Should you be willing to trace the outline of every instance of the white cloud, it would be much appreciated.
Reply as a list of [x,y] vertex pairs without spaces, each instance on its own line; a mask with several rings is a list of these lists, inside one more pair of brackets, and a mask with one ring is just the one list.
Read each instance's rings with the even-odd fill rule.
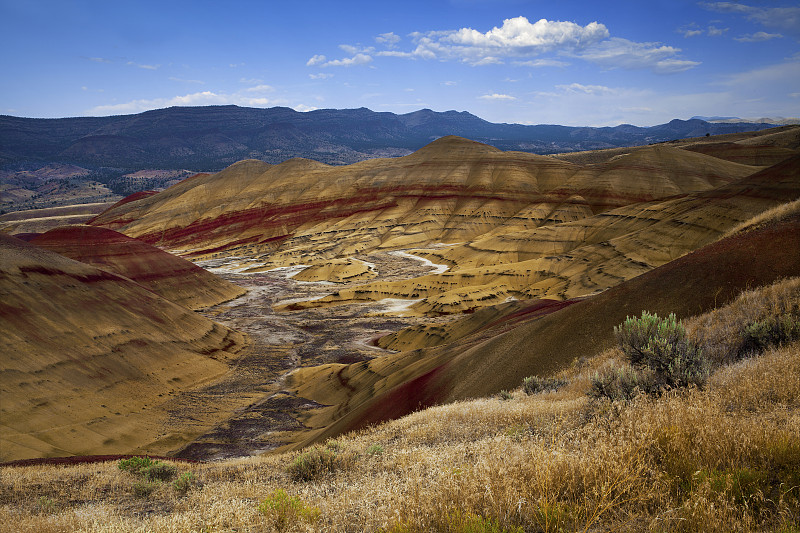
[[614,37],[601,42],[582,52],[576,56],[609,69],[640,69],[649,68],[659,74],[673,73],[687,70],[700,64],[699,62],[675,59],[673,56],[680,52],[679,48],[649,42],[641,43]]
[[319,108],[312,106],[308,106],[304,104],[300,104],[298,105],[293,107],[294,110],[300,112],[305,112],[317,110]]
[[320,73],[316,74],[309,74],[310,79],[318,79],[322,80],[327,79],[334,77],[334,74],[328,73]]
[[679,30],[683,35],[686,38],[688,38],[701,35],[703,34],[703,30],[685,29],[687,30]]
[[322,64],[326,62],[328,58],[324,55],[318,54],[312,57],[307,61],[306,65],[309,66],[314,66]]
[[126,65],[133,66],[143,69],[150,70],[156,70],[160,68],[160,65],[139,64],[132,61],[128,61]]
[[352,66],[364,65],[369,63],[373,61],[373,58],[369,55],[362,53],[356,53],[353,57],[336,60],[333,60],[322,63],[320,66],[324,67],[335,66],[351,67]]
[[266,106],[285,105],[285,100],[279,99],[273,100],[261,97],[253,97],[247,94],[239,93],[229,94],[204,91],[168,98],[140,99],[118,104],[102,105],[87,110],[86,115],[99,116],[132,113],[137,113],[148,110],[177,106],[229,105],[254,106],[262,107]]
[[585,85],[577,83],[573,83],[568,85],[558,85],[555,87],[561,89],[564,91],[570,93],[579,93],[596,95],[599,94],[611,94],[615,92],[615,90],[605,86],[595,85]]
[[[670,73],[679,72],[697,66],[698,62],[678,58],[679,48],[649,42],[641,43],[611,36],[606,26],[598,22],[592,22],[584,26],[573,22],[542,19],[532,23],[524,16],[504,20],[502,25],[483,32],[470,28],[462,28],[455,30],[416,32],[409,34],[414,47],[408,50],[383,50],[374,53],[372,49],[342,48],[354,54],[354,58],[332,61],[312,58],[308,64],[320,64],[324,66],[346,66],[366,63],[366,57],[378,56],[425,60],[458,61],[474,66],[501,64],[509,60],[516,66],[541,67],[564,67],[570,64],[562,59],[536,57],[545,54],[555,54],[564,57],[578,58],[599,64],[608,69],[618,68],[635,69],[648,68],[657,73]],[[387,39],[389,34],[381,34],[377,40]],[[359,55],[364,55],[361,63],[354,61]]]
[[388,47],[391,48],[395,47],[397,43],[401,40],[401,37],[391,32],[378,35],[375,39],[377,43],[383,44]]
[[499,94],[495,93],[493,94],[489,94],[483,95],[478,98],[488,100],[499,100],[512,101],[517,99],[511,95],[503,94]]
[[492,63],[497,62],[506,57],[530,57],[554,50],[565,51],[579,50],[608,37],[609,33],[605,25],[593,22],[585,26],[570,22],[541,19],[532,24],[525,16],[504,20],[502,25],[484,33],[471,28],[462,28],[458,30],[438,31],[411,34],[416,47],[411,54],[422,59],[459,60],[472,65],[486,64],[486,60],[491,58]]
[[250,92],[270,92],[274,91],[274,88],[268,85],[262,84],[256,86],[245,89],[245,91]]
[[90,61],[94,62],[103,63],[112,63],[112,61],[108,59],[100,57],[88,57],[87,59]]
[[777,38],[782,38],[783,36],[778,33],[769,33],[761,31],[751,34],[742,36],[734,39],[737,41],[742,42],[761,42],[766,41]]
[[706,8],[718,12],[740,14],[746,16],[749,20],[754,21],[768,27],[781,29],[795,36],[800,36],[800,7],[759,7],[733,2],[706,2],[700,4]]
[[718,28],[714,26],[709,26],[708,29],[708,35],[711,36],[723,36],[728,30],[729,32],[729,28]]
[[355,55],[363,51],[358,47],[351,45],[346,44],[342,44],[338,47],[348,54],[353,55]]
[[515,61],[514,63],[515,65],[532,67],[536,68],[545,67],[565,67],[571,65],[568,62],[551,59],[535,59],[537,60],[521,61]]
[[729,76],[719,84],[738,88],[747,87],[758,87],[762,90],[766,91],[768,87],[776,88],[782,85],[789,87],[795,87],[797,79],[800,79],[800,61],[795,60],[771,65],[748,71],[737,73]]

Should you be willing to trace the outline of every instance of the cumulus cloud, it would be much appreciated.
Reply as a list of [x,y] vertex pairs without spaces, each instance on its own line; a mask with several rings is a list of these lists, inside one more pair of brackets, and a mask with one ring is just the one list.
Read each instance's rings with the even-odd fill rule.
[[534,56],[555,50],[572,51],[583,49],[608,37],[608,29],[602,24],[593,22],[585,26],[565,21],[550,21],[544,18],[532,24],[525,16],[504,20],[502,25],[484,33],[471,28],[446,31],[435,31],[411,34],[416,47],[411,54],[422,59],[459,60],[474,65],[486,64],[487,58],[492,58],[494,63],[501,58]]
[[751,34],[742,36],[734,39],[737,41],[742,42],[761,42],[783,37],[780,33],[769,33],[761,31]]
[[[307,65],[346,66],[369,63],[373,57],[391,57],[422,60],[457,61],[474,66],[500,64],[510,61],[517,66],[542,67],[564,67],[570,65],[562,58],[577,58],[596,63],[606,68],[648,68],[658,73],[672,73],[690,69],[700,63],[677,58],[681,49],[656,43],[640,43],[612,36],[604,24],[597,22],[582,25],[568,21],[551,21],[546,19],[530,22],[525,16],[503,20],[502,25],[485,32],[470,28],[409,33],[413,47],[407,50],[385,50],[377,51],[350,46],[342,47],[353,58],[329,61],[323,56],[314,56]],[[393,33],[380,35],[376,41],[393,44],[399,41]],[[549,53],[552,57],[538,57]]]
[[320,65],[326,62],[328,58],[324,55],[318,54],[312,57],[307,61],[306,65],[309,66],[313,66]]
[[321,64],[322,67],[339,66],[348,67],[361,65],[365,65],[373,61],[373,59],[370,55],[362,53],[356,53],[353,57],[335,60],[328,61]]
[[490,94],[483,95],[478,98],[488,100],[499,100],[512,101],[517,99],[511,95],[494,93]]
[[174,96],[170,98],[140,99],[118,104],[102,105],[87,110],[86,114],[94,116],[100,116],[130,113],[137,113],[149,110],[177,106],[231,105],[254,106],[258,107],[280,105],[286,105],[285,101],[281,99],[269,99],[261,97],[256,97],[242,92],[233,94],[217,93],[210,91],[204,91],[185,95]]
[[397,43],[401,40],[401,37],[391,32],[378,35],[375,39],[376,43],[382,44],[390,48],[395,47]]
[[340,45],[340,48],[353,55],[351,57],[333,60],[328,60],[326,56],[321,54],[315,55],[307,61],[306,66],[333,67],[348,67],[361,65],[365,65],[373,61],[373,57],[369,54],[373,49],[363,49],[349,45]]

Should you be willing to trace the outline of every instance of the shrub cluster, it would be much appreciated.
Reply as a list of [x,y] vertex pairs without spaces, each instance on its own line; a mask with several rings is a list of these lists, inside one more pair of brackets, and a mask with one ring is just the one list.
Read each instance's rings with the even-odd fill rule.
[[[133,491],[137,496],[144,497],[149,495],[160,486],[162,482],[168,481],[174,478],[178,472],[176,467],[157,460],[153,460],[149,457],[137,457],[139,456],[126,459],[121,459],[118,464],[119,469],[130,473],[139,479],[133,486]],[[185,494],[191,486],[194,476],[190,473],[184,473],[174,484],[175,489],[179,492]]]
[[592,381],[592,395],[599,397],[608,397],[614,399],[628,399],[639,393],[655,394],[668,389],[690,386],[702,386],[709,376],[711,367],[709,360],[703,356],[701,347],[687,338],[685,329],[672,313],[664,319],[644,311],[641,318],[629,317],[619,326],[614,328],[615,337],[620,348],[627,358],[629,366],[621,368],[608,368],[594,377]]
[[316,445],[308,448],[293,459],[287,467],[287,471],[293,481],[300,482],[310,481],[321,478],[338,470],[356,458],[357,454],[349,453],[338,441],[332,440],[324,446]]
[[556,391],[569,383],[565,380],[551,377],[545,378],[536,375],[524,378],[523,383],[523,390],[527,395],[531,395],[544,392],[552,392]]
[[800,338],[800,318],[792,313],[786,313],[778,316],[772,315],[762,320],[754,321],[745,328],[743,341],[738,356],[745,357],[753,353],[759,353],[772,346],[777,346]]
[[259,511],[266,516],[272,519],[276,531],[285,531],[300,523],[304,522],[308,524],[312,524],[318,520],[320,515],[320,510],[316,508],[308,506],[298,497],[291,497],[282,489],[277,489],[270,494],[258,507]]

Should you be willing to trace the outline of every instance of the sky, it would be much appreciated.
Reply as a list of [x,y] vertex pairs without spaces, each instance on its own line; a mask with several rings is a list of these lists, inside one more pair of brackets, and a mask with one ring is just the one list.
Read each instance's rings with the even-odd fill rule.
[[380,112],[407,113],[422,109],[467,111],[492,122],[581,126],[653,125],[694,116],[800,117],[800,5],[797,1],[567,0],[439,0],[368,1],[142,0],[0,0],[0,114],[45,118],[120,115],[173,106],[197,105],[284,106],[300,111],[365,107]]

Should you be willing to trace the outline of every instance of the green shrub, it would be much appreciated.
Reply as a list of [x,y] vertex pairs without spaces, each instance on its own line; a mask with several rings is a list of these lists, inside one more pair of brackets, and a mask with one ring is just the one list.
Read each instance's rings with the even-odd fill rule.
[[272,518],[276,530],[280,531],[284,531],[295,525],[298,522],[305,522],[311,524],[317,521],[320,515],[319,509],[305,505],[298,497],[289,497],[285,490],[281,489],[277,489],[268,496],[258,507],[259,511],[266,516]]
[[685,329],[672,313],[664,319],[644,311],[641,318],[629,317],[618,327],[613,328],[619,346],[633,367],[639,369],[648,369],[653,372],[656,390],[694,385],[702,386],[710,373],[710,362],[703,355],[699,345],[687,339]]
[[658,389],[654,371],[647,368],[638,369],[628,365],[619,367],[609,367],[595,373],[591,380],[590,396],[599,398],[604,397],[614,400],[629,400],[641,393],[653,395]]
[[185,495],[191,489],[194,483],[194,475],[190,472],[184,472],[173,482],[173,486],[178,493]]
[[498,393],[498,397],[502,400],[506,401],[507,400],[513,399],[513,395],[510,391],[506,390],[502,390]]
[[568,383],[566,380],[555,378],[543,378],[539,376],[530,376],[523,379],[523,390],[527,395],[531,395],[543,392],[553,392],[564,386]]
[[139,456],[126,459],[121,459],[118,463],[118,469],[129,472],[135,475],[139,475],[142,470],[153,465],[154,461],[149,457],[137,457]]
[[147,497],[153,492],[161,485],[161,481],[154,481],[147,479],[143,479],[133,484],[133,493],[138,497]]
[[139,471],[139,474],[146,479],[152,480],[167,481],[171,480],[177,474],[177,467],[158,461],[154,461],[151,465],[143,468]]
[[151,457],[132,457],[127,459],[123,459],[118,462],[119,469],[130,473],[138,478],[132,488],[135,495],[139,497],[147,497],[160,486],[162,481],[168,481],[176,475],[176,467],[150,458]]
[[743,342],[739,352],[741,358],[754,352],[759,353],[772,346],[776,346],[800,338],[800,318],[792,314],[786,314],[769,316],[762,320],[751,323],[745,329]]
[[374,444],[367,448],[366,453],[368,455],[373,456],[382,455],[384,451],[384,447],[378,444]]
[[336,441],[332,441],[324,447],[320,446],[313,446],[300,454],[287,466],[287,471],[293,481],[301,482],[314,480],[331,473],[337,470],[344,463],[341,455],[345,448]]

